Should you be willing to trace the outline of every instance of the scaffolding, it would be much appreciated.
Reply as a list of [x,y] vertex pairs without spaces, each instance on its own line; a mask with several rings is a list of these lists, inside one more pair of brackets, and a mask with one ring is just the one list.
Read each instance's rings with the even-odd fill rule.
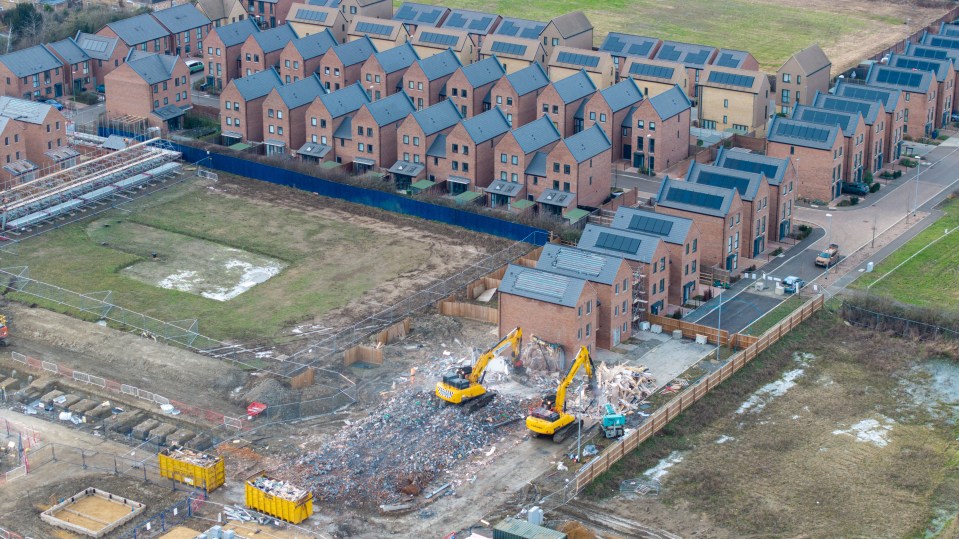
[[646,320],[649,308],[646,272],[643,270],[652,266],[638,264],[632,267],[632,320],[633,328],[637,329],[642,321]]

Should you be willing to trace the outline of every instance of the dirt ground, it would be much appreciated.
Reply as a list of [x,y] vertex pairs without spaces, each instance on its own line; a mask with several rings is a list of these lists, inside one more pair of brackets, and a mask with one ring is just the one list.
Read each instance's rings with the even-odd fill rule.
[[[614,516],[629,518],[684,537],[734,538],[739,537],[955,537],[955,521],[959,507],[959,447],[955,425],[959,415],[959,367],[954,360],[942,360],[934,347],[847,327],[832,315],[821,315],[806,323],[818,325],[813,334],[834,336],[832,340],[810,339],[780,353],[793,355],[782,378],[754,392],[735,410],[715,419],[693,437],[691,450],[671,455],[671,467],[659,466],[663,491],[659,498],[616,495],[600,502]],[[633,470],[633,477],[642,476],[642,470]]]

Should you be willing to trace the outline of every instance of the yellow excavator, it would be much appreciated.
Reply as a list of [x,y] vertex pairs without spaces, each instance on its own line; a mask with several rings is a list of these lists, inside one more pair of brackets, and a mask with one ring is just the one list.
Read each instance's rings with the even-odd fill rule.
[[529,430],[536,436],[552,436],[554,442],[561,443],[576,426],[577,418],[565,411],[566,390],[580,368],[584,368],[587,376],[591,381],[593,374],[593,364],[588,350],[585,346],[581,348],[567,374],[560,383],[555,395],[548,395],[543,398],[543,404],[539,407],[534,409],[526,419],[526,424]]
[[480,356],[475,365],[462,367],[443,376],[442,380],[437,383],[435,393],[440,399],[453,404],[464,404],[469,402],[471,410],[476,410],[486,405],[495,397],[495,393],[487,391],[482,384],[485,370],[491,360],[500,355],[505,349],[510,348],[512,356],[512,363],[514,367],[521,365],[520,360],[522,333],[521,328],[517,327],[490,349]]

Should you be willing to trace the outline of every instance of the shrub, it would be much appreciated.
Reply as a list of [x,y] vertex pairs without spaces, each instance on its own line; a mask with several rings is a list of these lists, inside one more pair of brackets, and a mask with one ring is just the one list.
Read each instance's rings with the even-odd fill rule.
[[847,207],[851,205],[850,201],[847,199],[843,199],[837,203],[837,207]]
[[873,183],[874,179],[873,175],[870,171],[866,171],[863,177],[863,182],[867,184],[867,185],[871,185]]
[[98,103],[99,97],[97,94],[88,92],[82,92],[74,95],[74,99],[76,102],[88,105],[92,105]]
[[672,318],[678,320],[682,318],[682,314],[681,310],[678,310],[671,315],[669,316]]
[[860,200],[861,199],[857,196],[853,196],[850,198],[849,205],[854,206],[858,204]]
[[893,174],[893,178],[896,179],[900,178],[902,175],[902,171],[900,170],[895,170]]
[[773,257],[774,256],[778,256],[782,254],[784,252],[783,251],[782,247],[778,247],[771,253]]
[[907,157],[902,157],[899,162],[900,165],[909,168],[913,168],[919,165],[917,161]]
[[870,187],[870,193],[874,193],[879,191],[881,187],[881,184],[877,183],[873,183]]

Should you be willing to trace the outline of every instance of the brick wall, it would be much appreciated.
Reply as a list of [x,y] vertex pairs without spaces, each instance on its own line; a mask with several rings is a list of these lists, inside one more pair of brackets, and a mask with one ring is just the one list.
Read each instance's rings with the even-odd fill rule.
[[[587,346],[592,350],[596,350],[597,340],[596,330],[599,319],[599,311],[596,307],[597,294],[595,286],[590,282],[584,288],[575,308],[543,302],[509,294],[499,293],[500,316],[499,332],[502,337],[516,327],[522,327],[525,335],[535,336],[547,342],[561,345],[565,352],[567,364],[572,361],[581,346]],[[587,315],[587,303],[591,304]],[[585,335],[589,325],[589,336]]]
[[812,200],[819,200],[827,202],[833,200],[835,192],[835,185],[840,179],[835,177],[834,170],[842,166],[843,156],[837,156],[839,148],[844,145],[844,138],[837,135],[833,148],[829,149],[815,149],[769,141],[767,145],[766,155],[784,159],[792,159],[797,171],[797,196]]
[[[689,157],[690,136],[689,138],[690,109],[665,120],[661,119],[648,100],[644,100],[634,113],[632,125],[630,131],[632,135],[630,142],[632,146],[631,150],[636,151],[641,147],[638,139],[643,138],[642,150],[648,159],[653,158],[653,171],[660,173]],[[655,140],[653,153],[649,151],[650,139]],[[650,129],[650,122],[656,122],[656,130]],[[638,128],[639,121],[643,122],[643,128]]]

